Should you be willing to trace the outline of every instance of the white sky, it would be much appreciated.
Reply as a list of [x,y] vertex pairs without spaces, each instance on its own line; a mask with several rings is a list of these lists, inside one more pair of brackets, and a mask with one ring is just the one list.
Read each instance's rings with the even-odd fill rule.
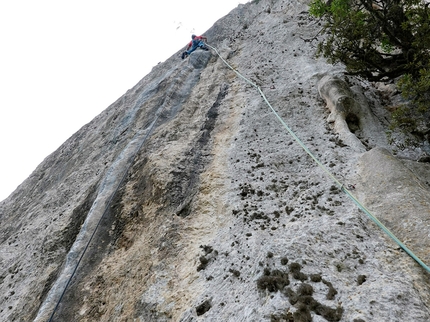
[[18,185],[24,181],[39,164],[73,134],[121,96],[147,74],[159,62],[164,61],[188,43],[192,33],[201,34],[211,27],[215,21],[224,16],[239,4],[249,0],[68,0],[5,0],[0,3],[0,200],[5,199]]

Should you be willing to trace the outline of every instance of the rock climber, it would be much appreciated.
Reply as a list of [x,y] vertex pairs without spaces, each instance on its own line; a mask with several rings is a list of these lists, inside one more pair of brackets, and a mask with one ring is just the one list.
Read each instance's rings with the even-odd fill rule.
[[[183,60],[185,58],[198,48],[200,48],[207,51],[208,49],[205,45],[204,41],[207,41],[207,38],[204,36],[197,36],[193,34],[191,37],[192,39],[189,43],[185,52],[183,52],[182,57]],[[191,46],[191,50],[190,48]]]

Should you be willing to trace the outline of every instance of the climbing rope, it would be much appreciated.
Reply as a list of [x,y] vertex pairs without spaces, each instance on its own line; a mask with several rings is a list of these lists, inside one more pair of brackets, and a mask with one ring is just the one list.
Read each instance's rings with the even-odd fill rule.
[[262,91],[260,87],[244,76],[231,66],[220,54],[217,49],[207,44],[206,45],[214,51],[224,63],[227,66],[241,78],[258,90],[258,91],[265,102],[269,107],[279,121],[294,139],[303,149],[318,165],[339,187],[367,216],[375,223],[410,256],[428,272],[430,272],[430,268],[404,244],[384,225],[341,183],[316,157],[296,135],[272,106]]

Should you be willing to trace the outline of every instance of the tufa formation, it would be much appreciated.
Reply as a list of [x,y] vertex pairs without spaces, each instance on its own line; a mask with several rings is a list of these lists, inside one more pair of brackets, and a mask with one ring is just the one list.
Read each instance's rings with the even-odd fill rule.
[[45,159],[14,193],[0,204],[0,290],[0,321],[356,321],[430,321],[429,273],[395,243],[346,196],[343,187],[348,187],[367,208],[426,264],[430,264],[430,164],[417,161],[425,148],[398,149],[398,145],[386,139],[389,118],[388,105],[396,103],[397,95],[390,84],[372,83],[346,75],[343,66],[333,66],[314,56],[321,23],[309,16],[307,2],[292,0],[254,0],[233,10],[204,34],[228,63],[261,88],[271,105],[311,152],[344,186],[339,187],[312,159],[282,125],[253,86],[236,75],[213,51],[197,50],[184,60],[180,60],[181,50],[155,68],[137,84]]

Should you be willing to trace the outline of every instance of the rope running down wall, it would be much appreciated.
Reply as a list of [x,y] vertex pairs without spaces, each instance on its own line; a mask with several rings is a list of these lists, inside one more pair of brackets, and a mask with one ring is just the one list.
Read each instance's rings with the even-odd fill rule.
[[375,223],[393,240],[409,255],[420,265],[428,272],[430,272],[430,268],[404,244],[385,226],[342,184],[316,157],[296,135],[270,104],[260,87],[245,77],[232,67],[220,54],[217,49],[207,44],[205,44],[209,47],[218,55],[225,65],[233,71],[238,76],[257,89],[263,99],[277,118],[289,133],[294,139],[303,149],[318,165],[339,187],[341,191],[342,191]]

